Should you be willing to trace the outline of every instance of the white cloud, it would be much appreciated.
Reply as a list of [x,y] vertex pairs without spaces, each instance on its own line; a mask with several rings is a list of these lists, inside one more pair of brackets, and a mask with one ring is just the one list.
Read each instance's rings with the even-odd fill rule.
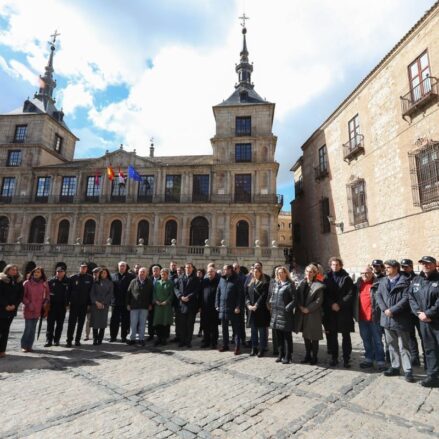
[[27,67],[27,66],[22,63],[14,59],[10,61],[10,65],[16,74],[24,80],[31,84],[35,86],[38,85],[38,75]]
[[75,83],[77,84],[68,84],[58,95],[58,103],[60,107],[62,107],[64,112],[67,116],[73,114],[77,108],[82,107],[89,108],[93,106],[93,97],[91,92],[85,89],[84,84]]

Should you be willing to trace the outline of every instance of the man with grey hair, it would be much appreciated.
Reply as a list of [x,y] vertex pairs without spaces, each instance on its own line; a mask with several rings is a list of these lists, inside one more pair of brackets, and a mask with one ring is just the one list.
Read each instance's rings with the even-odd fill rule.
[[130,330],[130,313],[126,307],[126,297],[128,288],[131,282],[136,276],[128,271],[128,264],[124,261],[120,261],[118,264],[118,271],[110,276],[114,284],[114,300],[112,308],[112,313],[110,321],[110,342],[115,342],[119,331],[119,326],[121,329],[121,341],[126,343],[126,338]]
[[384,375],[388,377],[400,375],[400,366],[402,365],[406,382],[414,382],[411,362],[410,347],[410,335],[409,333],[411,325],[409,300],[408,295],[408,289],[410,282],[406,276],[401,275],[399,262],[393,259],[389,259],[384,262],[384,267],[386,274],[379,282],[376,296],[378,305],[382,312],[380,322],[385,332],[385,337],[389,347],[391,367],[384,372]]

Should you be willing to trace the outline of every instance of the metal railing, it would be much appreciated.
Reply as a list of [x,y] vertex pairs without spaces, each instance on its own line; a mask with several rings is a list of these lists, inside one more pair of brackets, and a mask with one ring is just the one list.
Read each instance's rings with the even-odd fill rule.
[[409,117],[425,108],[430,102],[438,100],[438,79],[432,76],[428,76],[419,84],[411,89],[408,93],[401,97],[402,115],[404,119],[407,115]]
[[360,134],[357,134],[347,142],[343,144],[343,156],[345,161],[349,162],[359,154],[364,152],[364,135]]
[[318,165],[319,166],[314,167],[314,173],[316,182],[317,181],[322,180],[328,176],[329,174],[329,170],[327,164],[326,166],[322,166]]

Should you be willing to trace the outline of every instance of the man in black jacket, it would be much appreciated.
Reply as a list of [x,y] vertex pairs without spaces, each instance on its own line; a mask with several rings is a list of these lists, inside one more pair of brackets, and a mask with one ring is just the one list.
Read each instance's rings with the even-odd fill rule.
[[90,299],[90,292],[93,280],[92,276],[87,273],[88,266],[86,262],[82,262],[80,266],[79,273],[74,275],[70,279],[70,287],[68,304],[70,306],[67,335],[67,347],[72,347],[72,343],[76,325],[75,347],[81,345],[80,341],[83,328]]
[[331,366],[336,366],[338,363],[339,346],[338,341],[338,333],[342,333],[342,340],[343,362],[345,368],[350,368],[350,358],[352,351],[352,346],[350,333],[354,331],[354,321],[353,317],[354,303],[353,299],[354,287],[353,282],[349,275],[343,268],[343,263],[341,259],[333,256],[329,261],[330,270],[325,277],[324,282],[326,289],[324,296],[324,326],[327,333],[329,351],[332,355]]
[[192,340],[193,333],[196,314],[198,310],[200,290],[201,290],[201,284],[200,280],[196,275],[195,266],[190,262],[185,264],[185,274],[179,278],[176,284],[175,293],[179,303],[176,318],[176,325],[178,325],[178,331],[180,340],[179,347],[188,346],[190,349]]
[[416,315],[420,322],[420,326],[425,352],[427,371],[427,378],[422,381],[421,385],[425,387],[439,387],[439,273],[436,269],[436,259],[431,256],[424,256],[418,261],[422,266],[423,276],[418,276],[414,278],[408,292],[411,310]]
[[213,267],[209,267],[206,276],[202,281],[201,310],[200,323],[203,330],[204,336],[202,344],[203,349],[209,347],[216,348],[218,340],[218,327],[219,321],[218,312],[215,307],[216,292],[220,277],[217,275],[216,271]]
[[112,308],[112,313],[110,321],[110,342],[116,342],[120,326],[121,329],[121,340],[124,344],[130,329],[130,313],[126,307],[126,297],[128,288],[131,282],[135,277],[135,275],[129,272],[127,263],[121,260],[118,264],[118,272],[111,275],[111,279],[114,284],[114,302]]
[[57,266],[55,276],[48,281],[50,296],[50,308],[47,319],[46,343],[44,347],[51,347],[53,342],[54,346],[59,346],[59,342],[62,334],[63,326],[65,319],[66,309],[68,305],[70,290],[70,281],[66,275],[64,266]]
[[382,311],[380,324],[384,328],[386,340],[389,348],[391,367],[383,373],[387,377],[400,375],[400,366],[402,365],[407,382],[414,382],[409,345],[409,341],[410,337],[409,332],[411,326],[410,313],[410,309],[408,301],[408,288],[410,285],[409,279],[400,274],[400,265],[398,261],[392,259],[384,262],[387,277],[380,279],[376,297],[378,305]]

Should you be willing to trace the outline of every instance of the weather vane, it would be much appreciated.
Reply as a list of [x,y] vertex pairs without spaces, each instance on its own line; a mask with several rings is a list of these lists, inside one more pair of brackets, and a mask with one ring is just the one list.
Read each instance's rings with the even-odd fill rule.
[[247,20],[251,19],[245,15],[245,13],[243,13],[243,15],[241,17],[237,17],[241,20],[242,20],[242,24],[241,22],[242,27],[246,28],[245,27],[246,21]]
[[53,46],[55,45],[56,39],[57,37],[61,35],[56,29],[54,33],[54,34],[51,35],[52,41],[48,43],[51,44]]
[[155,145],[154,144],[154,137],[151,137],[150,140],[151,146]]

